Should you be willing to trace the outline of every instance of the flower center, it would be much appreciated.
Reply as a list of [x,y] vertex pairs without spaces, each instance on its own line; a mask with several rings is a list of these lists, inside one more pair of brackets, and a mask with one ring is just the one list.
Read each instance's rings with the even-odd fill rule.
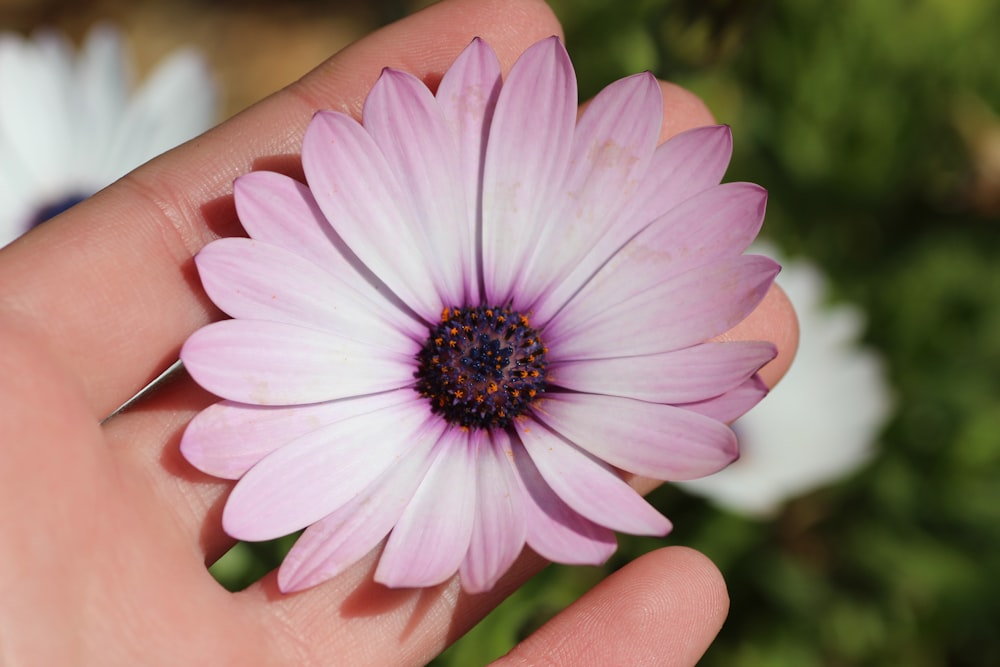
[[471,428],[503,428],[528,408],[530,404],[544,392],[547,350],[526,316],[506,308],[481,306],[473,308],[444,308],[439,326],[431,329],[427,340],[418,356],[417,391],[430,401],[432,411],[454,424]]

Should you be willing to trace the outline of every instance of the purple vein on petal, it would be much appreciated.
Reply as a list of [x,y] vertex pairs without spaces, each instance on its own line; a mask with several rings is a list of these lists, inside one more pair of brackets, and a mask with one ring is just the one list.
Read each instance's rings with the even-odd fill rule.
[[700,401],[684,404],[677,406],[712,418],[724,423],[732,423],[764,399],[768,392],[768,388],[758,376],[754,375],[738,386],[716,397]]
[[[686,131],[670,139],[656,149],[646,173],[634,195],[627,200],[623,208],[607,226],[605,234],[593,242],[586,256],[582,257],[563,279],[546,291],[535,308],[535,321],[543,325],[632,237],[687,199],[719,184],[728,164],[732,148],[731,132],[727,126],[709,126]],[[699,228],[700,219],[698,223],[690,226],[693,231]]]
[[476,450],[477,481],[476,485],[477,501],[469,550],[460,568],[463,589],[472,593],[489,591],[513,563],[523,548],[526,536],[526,499],[512,461],[513,456],[509,435],[504,431],[497,431],[492,434],[481,431],[470,435],[470,441]]
[[419,349],[419,343],[396,327],[393,321],[382,316],[382,305],[355,291],[351,286],[301,256],[270,244],[250,239],[238,238],[224,238],[209,244],[195,257],[203,287],[214,303],[232,318],[266,320],[323,330],[350,337],[362,336],[371,343],[398,350],[401,354],[415,354]]
[[568,506],[552,489],[541,475],[520,441],[513,441],[512,446],[513,460],[526,497],[527,544],[538,554],[551,561],[570,564],[583,564],[596,565],[604,562],[615,550],[617,542],[613,531],[589,520]]
[[[521,271],[536,246],[542,222],[553,211],[571,150],[577,110],[577,91],[575,74],[565,49],[559,40],[554,37],[537,43],[525,51],[512,68],[500,92],[486,150],[483,181],[482,227],[484,284],[487,302],[494,304],[505,304],[517,295],[512,291]],[[517,309],[526,304],[515,301],[513,307]]]
[[500,64],[492,48],[483,39],[475,38],[444,75],[436,93],[436,97],[457,141],[462,186],[467,194],[467,220],[473,231],[467,255],[473,259],[473,283],[468,286],[467,292],[471,300],[482,299],[482,289],[479,280],[482,269],[481,242],[481,228],[482,182],[486,144],[501,84]]
[[431,462],[430,454],[445,427],[443,422],[431,420],[411,436],[412,446],[400,459],[360,493],[334,512],[313,524],[302,534],[284,560],[278,574],[279,588],[284,592],[298,591],[312,586],[336,576],[368,553],[391,531],[425,475]]
[[711,398],[731,389],[746,380],[777,354],[773,344],[759,341],[740,341],[736,342],[711,342],[660,354],[555,362],[547,368],[547,381],[556,386],[581,392],[625,397],[651,402],[675,404],[699,401]]
[[412,400],[412,389],[405,389],[314,404],[285,406],[260,406],[224,400],[211,405],[194,417],[185,430],[180,443],[181,452],[190,463],[203,472],[225,479],[238,479],[265,456],[303,435],[344,419],[368,413]]
[[233,489],[223,512],[223,525],[227,533],[235,538],[252,541],[273,539],[306,527],[337,510],[361,492],[384,472],[412,450],[414,433],[419,432],[428,420],[427,404],[414,393],[409,401],[335,422],[304,435],[268,455],[246,473]]
[[190,336],[181,348],[180,357],[191,376],[204,388],[223,398],[258,405],[288,405],[319,402],[395,389],[413,384],[414,363],[411,356],[331,333],[282,323],[253,320],[225,320],[207,325]]
[[436,321],[444,304],[436,290],[441,278],[435,274],[435,259],[412,212],[404,206],[408,199],[386,159],[370,134],[352,118],[339,112],[320,111],[316,114],[306,130],[302,151],[303,167],[310,187],[321,210],[347,245],[389,288],[426,321]]
[[439,441],[430,468],[390,535],[375,573],[375,581],[394,587],[422,587],[440,584],[457,572],[470,545],[476,502],[476,462],[467,431],[450,428]]
[[521,441],[541,475],[556,494],[571,508],[593,522],[611,529],[641,535],[665,535],[671,528],[670,522],[645,501],[636,491],[629,486],[605,463],[592,456],[538,422],[531,420],[515,421],[516,430]]
[[629,472],[656,479],[674,481],[701,477],[717,471],[732,462],[737,457],[737,442],[732,430],[721,422],[678,407],[618,397],[571,393],[550,393],[535,409],[537,419],[543,420],[551,429],[599,459]]
[[553,352],[552,361],[663,353],[701,343],[727,331],[744,319],[763,299],[780,268],[774,261],[765,257],[749,255],[726,258],[694,269],[658,284],[625,300],[607,290],[595,291],[586,299],[577,298],[546,327],[542,334]]
[[355,292],[368,298],[384,317],[391,320],[396,328],[413,336],[423,336],[423,327],[399,299],[351,250],[328,222],[308,187],[284,175],[271,172],[262,171],[248,173],[236,179],[234,186],[234,200],[241,222],[251,238],[280,247],[305,259],[333,275],[340,284],[346,284]]
[[[537,247],[516,286],[517,293],[525,302],[533,303],[538,296],[566,277],[593,248],[597,240],[606,235],[619,212],[636,190],[646,174],[660,131],[663,115],[661,90],[654,77],[647,72],[616,81],[605,88],[588,105],[577,125],[565,182],[560,186],[553,185],[560,195],[556,212],[543,219],[544,225]],[[620,119],[630,113],[634,114],[634,122],[622,123]]]
[[628,242],[598,270],[567,304],[560,303],[558,294],[548,298],[540,305],[536,321],[540,323],[548,320],[548,314],[560,309],[559,315],[612,302],[620,302],[692,270],[743,252],[757,234],[763,221],[767,192],[753,184],[735,183],[714,187],[690,198],[653,222]]
[[431,254],[424,259],[431,262],[437,291],[444,304],[459,304],[469,297],[466,287],[472,285],[475,268],[469,251],[474,235],[473,221],[468,218],[467,198],[475,196],[475,192],[466,192],[462,185],[458,145],[436,100],[424,84],[411,74],[386,68],[366,99],[363,115],[364,126],[381,150],[406,197],[405,208],[413,218],[413,228]]

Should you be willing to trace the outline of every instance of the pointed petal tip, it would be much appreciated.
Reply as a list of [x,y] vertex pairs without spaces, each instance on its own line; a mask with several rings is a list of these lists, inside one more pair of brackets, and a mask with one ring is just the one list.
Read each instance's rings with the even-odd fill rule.
[[428,588],[440,585],[451,579],[457,572],[429,576],[416,572],[411,569],[392,567],[383,567],[384,560],[380,560],[373,578],[375,582],[387,587],[395,589],[408,588]]
[[631,76],[630,78],[635,78],[652,90],[655,89],[655,94],[659,96],[662,100],[662,90],[659,84],[659,80],[652,71],[646,69],[645,71],[639,72]]
[[562,39],[557,35],[552,35],[543,39],[528,47],[524,54],[537,50],[549,49],[552,55],[568,64],[572,67],[571,61],[568,52]]
[[336,576],[337,572],[322,573],[303,571],[298,568],[287,567],[290,562],[286,559],[279,568],[277,578],[277,585],[280,592],[287,595],[301,592],[321,584]]
[[277,586],[279,591],[283,594],[289,594],[297,592],[305,588],[302,582],[294,573],[290,574],[291,570],[286,567],[287,560],[279,569],[277,579]]
[[471,569],[467,569],[463,564],[459,572],[459,577],[461,588],[465,593],[475,595],[486,593],[493,589],[508,571],[509,567],[505,568],[501,571],[496,572],[489,576],[484,576],[483,573],[475,574]]
[[703,153],[705,157],[716,156],[723,168],[729,162],[733,149],[733,136],[731,126],[724,124],[698,126],[680,133],[668,140],[666,144],[676,143],[681,144],[693,142],[692,147]]
[[457,63],[463,57],[472,57],[475,59],[481,59],[485,58],[498,62],[495,51],[489,43],[483,37],[476,35],[465,48],[455,62]]
[[460,579],[462,589],[466,594],[473,595],[483,594],[489,592],[495,586],[496,581],[482,583],[478,582],[472,583],[468,582],[464,579]]
[[387,66],[382,68],[378,79],[375,84],[376,87],[383,81],[389,82],[408,81],[412,79],[419,81],[414,75],[406,71]]

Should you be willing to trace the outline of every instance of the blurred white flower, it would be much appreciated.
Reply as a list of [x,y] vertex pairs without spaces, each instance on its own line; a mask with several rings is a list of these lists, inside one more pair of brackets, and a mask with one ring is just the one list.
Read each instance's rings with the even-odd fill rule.
[[776,282],[784,289],[797,311],[800,328],[800,344],[794,364],[783,380],[756,408],[733,424],[740,443],[740,458],[724,470],[704,478],[677,484],[685,490],[709,498],[715,504],[746,516],[765,517],[776,512],[785,501],[852,473],[871,458],[881,430],[892,410],[892,396],[881,357],[872,350],[857,344],[865,322],[862,311],[853,305],[827,303],[827,279],[816,266],[806,260],[786,261],[772,248],[752,247],[751,252],[762,252],[777,259],[784,267]]
[[0,33],[0,178],[0,248],[33,227],[107,185],[144,162],[207,129],[215,120],[217,94],[204,59],[192,49],[178,50],[163,61],[138,88],[133,89],[131,63],[120,32],[109,25],[99,25],[91,29],[78,53],[63,35],[48,31],[28,39],[12,33]]

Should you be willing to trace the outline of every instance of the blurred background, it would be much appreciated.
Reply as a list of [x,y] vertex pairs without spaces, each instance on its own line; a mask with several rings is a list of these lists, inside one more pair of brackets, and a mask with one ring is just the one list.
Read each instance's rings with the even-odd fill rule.
[[[771,192],[764,234],[790,267],[778,282],[805,273],[808,287],[786,286],[802,312],[805,347],[836,328],[828,348],[811,349],[794,375],[795,418],[739,426],[749,467],[770,445],[805,454],[802,472],[789,454],[731,481],[729,490],[665,485],[650,498],[677,526],[667,539],[621,537],[620,549],[604,568],[549,567],[433,664],[444,666],[480,665],[503,653],[610,571],[662,544],[686,544],[707,553],[725,574],[733,601],[729,621],[701,664],[713,666],[1000,665],[1000,128],[1000,2],[987,0],[551,0],[563,22],[584,98],[620,76],[647,69],[696,91],[735,135],[735,156],[726,180],[753,180]],[[141,75],[182,44],[202,50],[220,89],[220,120],[297,78],[347,43],[426,4],[402,0],[356,1],[150,0],[0,0],[0,30],[27,34],[42,26],[59,28],[78,44],[95,20],[108,20],[123,29]],[[290,543],[237,546],[213,571],[227,587],[240,588],[273,566]],[[847,365],[860,369],[846,380],[837,373]],[[17,91],[0,90],[1,105]],[[779,469],[793,482],[767,476]]]

